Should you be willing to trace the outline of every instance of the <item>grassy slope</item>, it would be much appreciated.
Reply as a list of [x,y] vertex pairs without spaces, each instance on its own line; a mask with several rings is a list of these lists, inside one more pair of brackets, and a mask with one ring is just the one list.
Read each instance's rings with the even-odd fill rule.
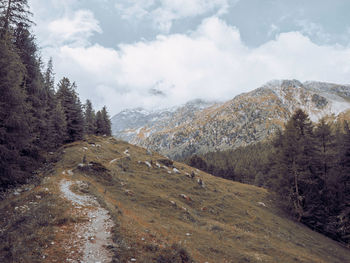
[[[350,262],[350,251],[337,243],[307,228],[288,219],[273,202],[274,196],[264,189],[229,181],[211,176],[180,163],[173,164],[182,174],[169,174],[167,170],[154,165],[151,169],[144,163],[139,162],[149,161],[154,163],[163,157],[155,153],[151,155],[141,148],[109,138],[92,137],[88,141],[72,144],[65,148],[65,153],[42,185],[35,188],[33,193],[27,193],[1,203],[0,208],[1,212],[10,209],[10,203],[21,199],[25,200],[25,195],[37,194],[45,187],[49,188],[51,194],[59,194],[57,184],[64,176],[62,171],[73,168],[74,174],[73,178],[90,182],[90,191],[109,210],[117,225],[114,234],[118,245],[115,249],[117,257],[123,263],[134,256],[139,262],[154,262],[154,254],[167,252],[166,248],[176,244],[186,249],[196,262]],[[94,172],[82,171],[76,168],[85,154],[87,162],[96,162],[108,169],[108,171]],[[55,229],[63,224],[72,224],[76,219],[60,219],[60,224],[53,220],[49,233],[55,233]],[[205,188],[200,187],[196,179],[188,178],[185,173],[197,172],[196,178],[202,178],[205,184]],[[58,258],[64,256],[64,251],[55,251]],[[127,159],[123,153],[127,148],[131,157]],[[92,147],[89,143],[101,144],[101,147]],[[181,194],[187,195],[191,200],[184,199]],[[267,207],[262,206],[257,202],[263,202]],[[112,163],[110,161],[117,158],[121,158]],[[65,202],[57,198],[57,202]],[[64,212],[57,213],[61,217]],[[52,240],[47,236],[47,242]],[[0,259],[2,254],[0,249]]]

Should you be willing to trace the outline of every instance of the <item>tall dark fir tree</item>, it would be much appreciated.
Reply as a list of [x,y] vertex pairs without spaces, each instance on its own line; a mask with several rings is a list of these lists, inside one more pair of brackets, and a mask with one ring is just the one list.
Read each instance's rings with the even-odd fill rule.
[[111,123],[110,118],[105,105],[100,112],[99,110],[96,115],[96,134],[98,135],[102,135],[111,136],[112,131],[111,130]]
[[33,15],[29,10],[28,0],[0,0],[0,21],[1,33],[1,37],[5,37],[15,29],[21,25],[22,27],[27,28],[33,23],[29,18]]
[[96,115],[94,110],[92,106],[92,104],[90,100],[87,100],[84,106],[84,113],[85,129],[85,133],[89,135],[97,133],[96,132]]
[[24,151],[29,147],[31,140],[29,129],[30,124],[28,120],[26,97],[25,93],[22,87],[23,79],[25,72],[25,68],[19,57],[14,51],[11,42],[0,38],[0,187],[5,187],[12,184],[24,181],[26,176],[24,167],[20,165],[25,163]]
[[61,103],[65,116],[67,127],[66,135],[65,138],[66,138],[65,142],[71,142],[83,139],[84,131],[84,120],[83,115],[82,106],[75,90],[76,89],[76,85],[70,82],[69,78],[64,77],[58,84],[57,99]]

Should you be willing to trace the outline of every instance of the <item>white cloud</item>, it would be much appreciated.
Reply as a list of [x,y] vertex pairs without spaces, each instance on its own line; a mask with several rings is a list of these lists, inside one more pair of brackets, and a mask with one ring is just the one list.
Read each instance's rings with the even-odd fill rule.
[[313,37],[323,43],[328,43],[331,41],[332,37],[329,33],[327,33],[321,25],[307,20],[300,20],[295,23],[301,28],[300,32],[308,36]]
[[175,20],[207,14],[214,11],[218,16],[227,12],[229,5],[229,0],[121,0],[116,5],[117,9],[120,11],[123,18],[133,20],[151,19],[157,28],[164,32],[168,32],[171,28],[173,21]]
[[[53,56],[56,67],[57,77],[61,77],[67,73],[71,79],[77,81],[79,94],[85,99],[90,97],[98,108],[105,103],[113,114],[122,109],[141,106],[148,107],[162,107],[176,105],[195,98],[227,100],[242,92],[246,92],[258,87],[271,79],[298,79],[302,81],[311,80],[327,81],[338,83],[350,83],[350,48],[339,46],[323,46],[315,44],[307,37],[298,32],[280,33],[276,38],[257,48],[247,47],[242,41],[239,31],[235,28],[228,25],[219,18],[214,17],[205,20],[195,31],[187,35],[175,34],[166,36],[162,35],[151,41],[142,41],[132,44],[119,45],[117,49],[112,49],[97,45],[87,45],[79,47],[68,45],[49,51]],[[150,89],[155,87],[167,96],[157,96],[150,93]]]
[[70,17],[64,17],[53,21],[48,24],[48,29],[50,33],[50,42],[54,43],[75,42],[82,42],[87,41],[87,39],[95,33],[102,33],[99,23],[95,18],[93,13],[88,10],[78,10]]

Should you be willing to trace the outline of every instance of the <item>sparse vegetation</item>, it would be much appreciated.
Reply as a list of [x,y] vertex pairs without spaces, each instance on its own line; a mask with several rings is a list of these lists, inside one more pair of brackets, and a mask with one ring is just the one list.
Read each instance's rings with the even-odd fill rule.
[[62,225],[71,223],[77,220],[66,213],[68,207],[68,203],[54,195],[43,191],[38,192],[34,192],[23,198],[2,202],[0,210],[2,217],[0,223],[1,232],[0,233],[0,262],[42,262],[45,257],[45,251],[55,239],[55,227]]

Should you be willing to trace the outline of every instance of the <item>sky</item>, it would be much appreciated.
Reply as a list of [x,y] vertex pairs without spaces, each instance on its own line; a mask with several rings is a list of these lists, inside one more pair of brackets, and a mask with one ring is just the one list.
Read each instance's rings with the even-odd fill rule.
[[139,107],[154,109],[175,106],[197,98],[213,101],[226,101],[241,93],[253,90],[274,79],[297,79],[301,81],[315,80],[343,84],[350,84],[350,1],[345,0],[156,0],[28,0],[34,14],[33,19],[36,24],[33,28],[44,62],[53,57],[56,83],[64,76],[77,83],[77,90],[83,102],[89,98],[97,109],[106,104],[111,116],[124,109]]

